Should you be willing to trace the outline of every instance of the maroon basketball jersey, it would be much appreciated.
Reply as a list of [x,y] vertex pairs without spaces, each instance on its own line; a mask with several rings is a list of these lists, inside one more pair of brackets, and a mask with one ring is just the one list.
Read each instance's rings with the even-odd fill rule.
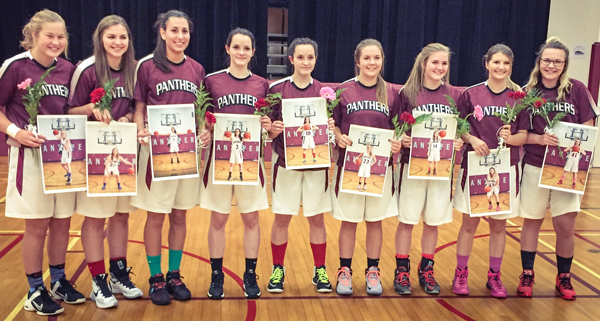
[[[32,80],[31,86],[38,81],[43,74],[48,68],[43,66],[32,57],[29,50],[6,60],[0,69],[0,106],[5,106],[7,118],[21,128],[24,128],[29,122],[29,116],[26,110],[23,100],[23,96],[28,91],[19,89],[16,86],[28,78]],[[40,105],[38,111],[40,115],[45,115],[66,114],[66,109],[67,101],[69,97],[69,83],[75,67],[69,62],[61,58],[56,58],[53,64],[56,68],[52,70],[48,76],[44,79],[47,84],[43,88],[44,94],[40,101]]]
[[[71,80],[70,95],[68,105],[69,109],[85,105],[91,102],[90,93],[97,88],[103,87],[105,84],[99,84],[96,76],[95,61],[95,57],[91,56],[78,64]],[[125,89],[125,76],[122,71],[118,71],[111,68],[110,79],[118,79],[115,83],[113,89],[113,98],[111,104],[111,115],[115,121],[124,116],[128,113],[134,111],[133,97],[127,97]],[[93,113],[89,118],[95,120]]]
[[[417,95],[416,107],[411,104],[404,91],[404,87],[400,90],[397,101],[399,113],[408,112],[413,113],[413,117],[415,111],[419,111],[439,113],[452,114],[452,110],[446,97],[444,96],[448,95],[456,101],[460,95],[460,90],[443,82],[439,87],[433,90],[424,88]],[[403,147],[401,151],[401,163],[408,163],[410,153],[410,149]],[[409,136],[411,131],[407,131]]]
[[[360,83],[356,77],[341,83],[336,89],[347,88],[340,95],[341,99],[339,103],[334,109],[333,117],[337,127],[339,127],[342,133],[347,135],[351,124],[386,129],[394,129],[391,119],[398,114],[398,104],[394,103],[398,95],[391,85],[387,84],[388,105],[378,103],[376,95],[376,86],[368,87]],[[341,166],[343,162],[343,157],[339,157],[337,165]],[[345,149],[339,149],[339,155],[345,155]]]
[[[467,88],[458,99],[457,105],[462,118],[474,112],[474,107],[478,105],[482,107],[483,118],[480,122],[471,115],[468,119],[471,135],[483,140],[487,145],[489,149],[494,149],[498,147],[498,138],[497,134],[499,130],[504,124],[499,117],[494,116],[494,113],[506,114],[506,104],[513,106],[517,100],[509,97],[508,94],[515,91],[508,88],[499,93],[494,93],[487,85],[487,81]],[[520,130],[529,130],[529,125],[527,111],[525,110],[518,114],[515,122],[511,123],[511,134],[515,134]],[[511,165],[516,165],[519,160],[519,147],[511,148]],[[470,144],[465,144],[464,154],[474,150]],[[466,169],[467,157],[463,157],[462,167]]]
[[235,77],[229,73],[228,68],[220,71],[207,75],[205,82],[206,89],[213,99],[213,106],[207,110],[216,113],[253,114],[255,110],[254,104],[258,99],[266,97],[269,89],[268,82],[263,78],[257,75],[251,73],[248,77],[241,79]]
[[[301,98],[316,97],[320,97],[320,91],[323,85],[318,81],[312,78],[310,84],[304,88],[299,88],[294,84],[291,76],[272,83],[270,87],[269,93],[280,93],[283,99]],[[283,133],[282,133],[272,140],[272,147],[275,152],[283,162],[285,164],[284,142]],[[273,111],[269,116],[272,121],[278,120],[282,121],[282,108],[281,104],[273,105]]]
[[[574,79],[570,79],[573,85],[569,93],[562,102],[555,103],[558,96],[558,85],[553,88],[546,88],[540,81],[536,87],[540,91],[543,98],[550,102],[555,102],[554,109],[548,116],[551,121],[557,113],[564,112],[568,114],[560,121],[581,124],[598,116],[598,111],[591,95],[583,83]],[[535,144],[524,144],[525,151],[524,162],[534,166],[541,167],[543,162],[546,146]],[[530,132],[540,135],[544,134],[544,129],[547,123],[538,113],[530,114],[531,127]]]
[[169,62],[172,73],[165,73],[158,68],[154,63],[153,58],[153,53],[139,60],[137,67],[136,76],[136,83],[134,93],[134,99],[149,105],[182,104],[186,104],[193,103],[196,99],[195,95],[205,76],[204,68],[197,62],[191,58],[186,56],[182,62],[178,63]]

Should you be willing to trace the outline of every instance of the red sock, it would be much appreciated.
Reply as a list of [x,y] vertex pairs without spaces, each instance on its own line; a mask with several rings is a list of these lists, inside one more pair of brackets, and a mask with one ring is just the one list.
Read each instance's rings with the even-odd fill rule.
[[104,260],[102,260],[100,261],[88,263],[88,267],[93,278],[100,274],[106,274]]
[[283,266],[284,264],[284,259],[287,246],[287,242],[285,243],[280,245],[276,245],[272,243],[271,244],[272,253],[273,259],[273,265],[279,265]]
[[327,243],[318,244],[310,243],[313,255],[314,263],[316,267],[324,266],[325,264],[326,250],[326,245]]
[[315,157],[316,159],[316,154],[314,153],[312,153],[314,159]]
[[422,253],[422,257],[427,258],[425,259],[433,260],[434,258],[434,254],[428,254]]
[[304,154],[303,152],[303,158],[307,157],[306,156],[305,152]]

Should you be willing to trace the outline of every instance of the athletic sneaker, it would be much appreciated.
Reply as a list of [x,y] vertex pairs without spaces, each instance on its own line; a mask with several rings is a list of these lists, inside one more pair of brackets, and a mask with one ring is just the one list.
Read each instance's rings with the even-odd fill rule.
[[35,311],[39,315],[45,316],[61,314],[65,309],[53,301],[44,285],[40,285],[34,292],[28,292],[26,300],[24,304],[24,309],[27,311]]
[[462,269],[456,268],[454,278],[452,282],[452,292],[459,295],[469,295],[468,278],[468,268]]
[[72,182],[72,177],[68,177],[66,183],[68,185],[70,185]]
[[153,304],[158,305],[166,305],[170,304],[171,300],[170,296],[166,288],[166,284],[165,282],[164,275],[161,273],[157,274],[149,279],[150,288],[149,293]]
[[317,292],[326,293],[332,292],[332,286],[328,278],[325,265],[323,265],[318,267],[314,266],[314,272],[312,282],[316,287]]
[[395,277],[393,282],[395,291],[399,294],[404,295],[409,295],[412,293],[412,289],[410,276],[410,272],[405,267],[401,266],[396,268],[395,273]]
[[143,296],[143,291],[135,286],[135,285],[131,280],[129,276],[131,267],[127,267],[125,275],[121,277],[117,277],[114,273],[110,273],[111,277],[110,281],[108,285],[113,294],[117,294],[122,293],[125,298],[130,299],[134,299]]
[[496,211],[500,211],[501,209],[499,205],[497,205],[496,210]]
[[560,182],[557,183],[557,185],[562,185],[563,184],[563,180],[562,179],[558,181]]
[[303,159],[303,163],[306,163],[306,159]]
[[313,158],[313,162],[317,162],[317,159],[315,158]]
[[286,268],[281,265],[277,264],[273,266],[272,270],[272,274],[270,278],[270,280],[268,284],[268,292],[275,293],[279,293],[283,292],[284,288],[283,286],[285,282],[285,269]]
[[174,271],[167,272],[166,281],[166,286],[168,293],[173,295],[174,299],[180,301],[186,301],[191,299],[191,293],[184,283],[180,280],[184,278],[182,277],[179,270]]
[[571,274],[569,273],[562,273],[556,276],[556,289],[559,293],[562,299],[569,300],[575,300],[576,298],[576,294],[571,284]]
[[352,280],[352,270],[348,267],[340,267],[336,273],[337,283],[336,287],[336,291],[338,295],[353,295]]
[[118,302],[109,288],[107,281],[107,274],[100,274],[92,279],[92,291],[90,295],[90,299],[95,302],[98,308],[110,308],[118,306]]
[[58,300],[64,300],[65,303],[72,304],[80,304],[86,301],[86,299],[84,295],[76,290],[73,286],[74,284],[64,276],[57,281],[56,281],[51,284],[50,294],[53,299]]
[[245,272],[244,271],[243,280],[243,287],[245,291],[245,297],[249,299],[256,299],[260,297],[261,296],[261,292],[256,281],[259,278],[254,271],[255,270],[249,270]]
[[493,209],[493,205],[491,204],[489,204],[488,209],[491,210]]
[[366,182],[363,186],[363,190],[367,190],[367,187]]
[[207,294],[209,298],[214,299],[222,299],[224,296],[224,292],[223,288],[224,284],[224,276],[223,272],[219,270],[216,270],[212,272],[211,277],[211,282],[210,287]]
[[373,295],[377,296],[382,295],[382,286],[380,278],[380,270],[377,266],[372,266],[365,270],[366,287],[366,291],[368,295]]
[[532,297],[534,280],[534,271],[530,269],[525,269],[520,276],[520,279],[517,291],[518,296],[527,297]]
[[491,296],[497,298],[506,298],[507,296],[507,291],[502,282],[500,278],[501,277],[501,273],[499,270],[497,273],[491,272],[493,271],[488,271],[488,282],[486,283],[486,287],[491,290]]
[[436,169],[434,167],[433,174],[433,175],[437,175]]
[[361,185],[360,183],[357,187],[358,191],[359,190],[361,189]]
[[435,273],[432,266],[428,266],[421,272],[420,267],[418,272],[419,276],[419,281],[420,285],[426,293],[431,294],[439,294],[441,289],[438,283],[434,277]]

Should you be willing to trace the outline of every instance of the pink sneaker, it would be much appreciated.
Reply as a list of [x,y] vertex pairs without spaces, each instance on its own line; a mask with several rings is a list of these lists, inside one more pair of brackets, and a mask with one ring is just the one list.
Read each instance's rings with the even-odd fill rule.
[[493,209],[492,203],[491,205],[490,203],[488,208],[489,210]]
[[506,298],[507,296],[507,291],[502,282],[500,278],[501,274],[500,271],[496,273],[491,272],[493,271],[488,271],[488,282],[486,283],[486,287],[491,290],[491,293],[492,297],[499,298]]
[[461,270],[457,268],[456,267],[455,274],[452,284],[452,292],[459,295],[469,295],[468,278],[468,268]]
[[501,211],[501,209],[499,205],[498,205],[496,209],[496,211]]

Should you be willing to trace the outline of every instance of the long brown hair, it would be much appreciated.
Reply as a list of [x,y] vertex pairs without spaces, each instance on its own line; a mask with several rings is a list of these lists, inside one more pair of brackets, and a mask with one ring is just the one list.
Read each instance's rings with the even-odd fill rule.
[[374,39],[363,39],[357,46],[354,54],[355,64],[355,74],[357,77],[360,73],[360,69],[358,65],[363,49],[368,46],[376,46],[380,50],[382,57],[382,67],[377,77],[376,88],[376,93],[377,101],[383,105],[388,106],[387,84],[382,76],[384,72],[384,68],[385,56],[382,46],[380,42]]
[[[507,46],[503,44],[497,44],[492,46],[483,57],[483,61],[484,65],[490,62],[494,54],[499,53],[503,54],[508,57],[511,65],[513,65],[514,59],[514,55],[511,49]],[[510,73],[506,78],[506,86],[510,89],[517,91],[521,91],[521,87],[511,80]],[[512,74],[512,67],[511,72]]]
[[559,79],[558,94],[556,101],[564,101],[565,97],[569,94],[573,84],[570,80],[567,72],[569,63],[569,48],[563,43],[562,43],[558,37],[551,37],[541,46],[536,58],[536,63],[532,71],[528,82],[526,88],[527,92],[535,87],[541,79],[540,65],[542,54],[545,49],[556,49],[563,50],[565,54],[565,60],[562,73]]
[[153,52],[153,60],[157,68],[159,68],[162,72],[167,73],[171,73],[172,69],[170,68],[166,54],[166,41],[162,39],[160,31],[161,29],[166,30],[166,24],[170,17],[181,18],[186,19],[188,23],[190,35],[193,30],[193,23],[187,14],[181,11],[175,10],[171,10],[164,13],[159,14],[154,26],[157,33],[157,43],[155,48]]
[[[404,93],[413,107],[417,107],[417,95],[424,87],[425,71],[425,67],[431,55],[437,52],[446,52],[448,55],[448,59],[450,59],[450,48],[440,43],[430,43],[422,49],[415,59],[415,61],[411,72],[403,88]],[[442,79],[443,82],[448,82],[450,66],[448,60],[448,71]]]
[[65,28],[66,46],[65,44],[64,54],[66,58],[68,54],[68,36],[64,19],[60,15],[53,11],[47,9],[43,9],[43,10],[36,12],[22,30],[22,33],[24,37],[20,44],[25,50],[32,50],[34,43],[34,35],[37,36],[41,30],[44,23],[51,22],[57,22],[61,23]]
[[120,24],[127,30],[128,40],[128,48],[121,58],[121,69],[125,82],[124,89],[127,97],[133,97],[135,69],[136,65],[133,43],[129,26],[122,17],[115,15],[109,15],[100,21],[93,35],[93,40],[95,63],[96,78],[99,85],[102,86],[111,79],[110,67],[107,60],[103,42],[103,37],[105,30],[112,26]]

